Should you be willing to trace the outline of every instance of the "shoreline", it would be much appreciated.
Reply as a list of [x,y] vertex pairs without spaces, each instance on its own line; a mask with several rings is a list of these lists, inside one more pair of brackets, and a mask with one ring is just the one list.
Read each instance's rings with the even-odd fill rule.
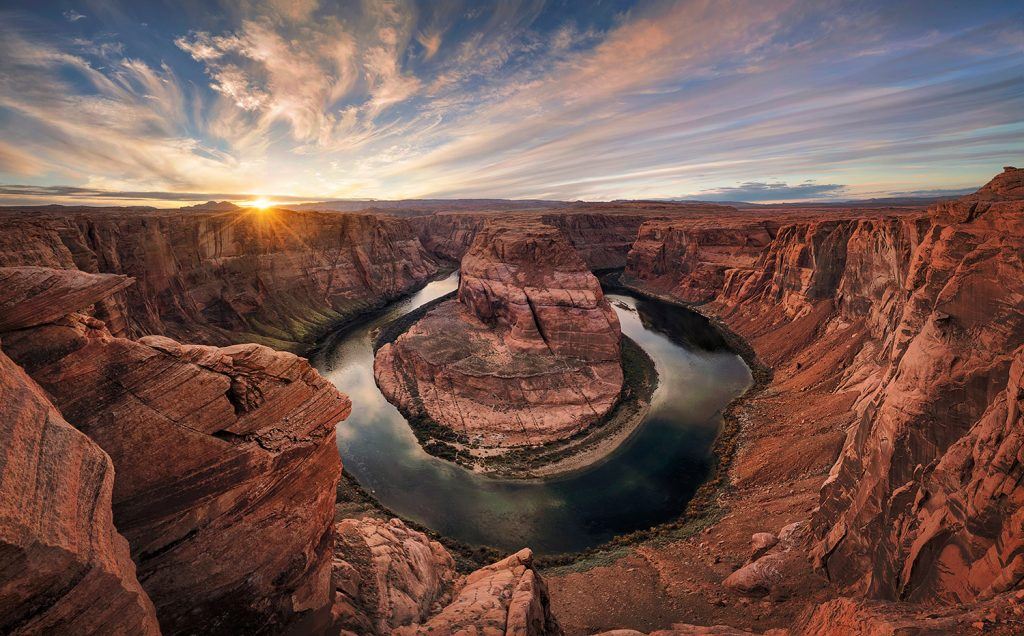
[[382,296],[379,300],[367,304],[365,309],[325,323],[317,327],[312,343],[294,352],[301,357],[311,360],[333,344],[339,337],[343,337],[347,332],[361,324],[382,314],[393,304],[409,298],[426,287],[429,283],[442,280],[457,270],[457,266],[439,262],[437,271],[431,276],[425,279],[418,284],[400,293]]

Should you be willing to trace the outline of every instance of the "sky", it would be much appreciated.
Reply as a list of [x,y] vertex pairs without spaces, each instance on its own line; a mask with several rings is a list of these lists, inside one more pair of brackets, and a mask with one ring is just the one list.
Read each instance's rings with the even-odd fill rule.
[[518,198],[576,200],[676,198],[765,202],[956,194],[975,189],[1006,165],[1024,165],[1024,2],[927,2],[787,0],[581,1],[516,0],[485,2],[451,0],[332,2],[328,0],[0,1],[0,205],[49,203],[176,206],[210,199],[243,201],[257,196],[277,202],[356,198]]

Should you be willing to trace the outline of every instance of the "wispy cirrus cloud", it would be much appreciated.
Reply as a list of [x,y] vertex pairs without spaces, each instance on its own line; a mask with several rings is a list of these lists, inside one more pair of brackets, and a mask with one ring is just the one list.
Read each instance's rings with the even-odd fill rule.
[[[438,196],[552,198],[668,197],[681,192],[721,194],[725,198],[850,196],[973,185],[1024,151],[1024,33],[1020,12],[998,1],[936,7],[933,3],[820,3],[807,0],[605,2],[585,10],[541,0],[507,0],[487,8],[468,2],[227,0],[218,14],[184,10],[178,15],[161,14],[158,5],[133,5],[132,20],[115,1],[64,37],[31,33],[26,20],[6,20],[0,28],[0,125],[0,179],[133,192],[279,192],[305,198]],[[145,37],[129,38],[141,11],[147,25]]]

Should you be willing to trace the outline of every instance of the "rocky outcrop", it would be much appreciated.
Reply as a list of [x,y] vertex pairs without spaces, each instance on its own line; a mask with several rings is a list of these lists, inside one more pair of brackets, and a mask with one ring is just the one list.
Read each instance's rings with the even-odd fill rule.
[[[115,471],[109,457],[94,443],[66,422],[34,381],[0,351],[0,447],[4,452],[0,465],[0,634],[160,634],[154,607],[138,582],[126,540],[115,529],[110,506]],[[13,320],[6,307],[0,305],[0,320],[9,325]]]
[[460,634],[467,633],[543,636],[561,634],[561,630],[550,611],[550,602],[544,582],[533,568],[531,552],[526,549],[463,577],[456,574],[454,560],[444,547],[396,519],[388,521],[368,517],[360,519],[348,519],[338,523],[333,574],[337,593],[334,609],[336,624],[343,634],[380,635]]
[[0,332],[34,326],[54,321],[68,314],[98,302],[103,302],[109,297],[131,285],[134,279],[118,275],[92,275],[73,270],[58,270],[42,267],[13,267],[0,269],[0,285],[4,290],[0,299]]
[[423,624],[394,629],[395,636],[422,636],[434,634],[490,634],[510,636],[553,636],[563,633],[551,612],[550,601],[544,581],[533,568],[532,551],[524,549],[515,554],[470,574],[457,583],[453,601]]
[[984,634],[998,636],[1016,636],[1024,626],[1024,599],[1019,592],[1000,596],[968,608],[961,607],[939,608],[914,604],[847,598],[838,598],[817,606],[794,632],[802,636],[875,636],[879,635],[908,636],[952,636]]
[[333,609],[335,621],[341,630],[363,635],[376,634],[387,636],[396,628],[422,622],[449,603],[457,577],[454,560],[444,547],[420,532],[410,529],[398,519],[387,521],[366,517],[359,519],[345,519],[337,524],[332,576],[336,593]]
[[395,341],[380,348],[375,361],[375,377],[385,396],[415,418],[427,418],[479,446],[502,447],[540,444],[568,437],[598,420],[615,405],[622,387],[618,321],[595,278],[557,230],[541,224],[492,223],[479,233],[470,251],[463,257],[458,297],[435,306]]
[[45,211],[6,212],[0,243],[0,266],[38,266],[133,276],[137,283],[114,297],[113,307],[97,315],[116,336],[165,335],[192,342],[223,344],[256,341],[282,349],[301,350],[312,344],[325,327],[384,304],[434,276],[438,267],[423,248],[411,225],[405,220],[362,214],[335,214],[254,209],[155,211],[71,208]]
[[[333,506],[340,468],[335,442],[335,424],[347,416],[351,404],[301,358],[253,344],[222,348],[181,344],[160,335],[134,340],[112,336],[99,319],[73,312],[54,321],[3,333],[4,350],[45,389],[63,415],[108,454],[114,465],[112,504],[114,522],[128,541],[140,581],[154,603],[164,633],[237,633],[257,626],[280,625],[298,616],[329,611]],[[67,291],[83,304],[91,300],[78,292],[89,285],[72,283]],[[94,286],[98,294],[107,293],[110,287]],[[21,275],[36,276],[37,272],[21,270]],[[63,274],[50,280],[71,280]]]
[[749,596],[761,596],[773,593],[786,577],[787,562],[796,559],[805,559],[805,554],[799,553],[796,549],[800,543],[800,539],[806,534],[806,524],[796,522],[781,529],[778,536],[768,533],[755,533],[751,538],[751,556],[747,563],[735,571],[722,582],[725,587],[735,592]]

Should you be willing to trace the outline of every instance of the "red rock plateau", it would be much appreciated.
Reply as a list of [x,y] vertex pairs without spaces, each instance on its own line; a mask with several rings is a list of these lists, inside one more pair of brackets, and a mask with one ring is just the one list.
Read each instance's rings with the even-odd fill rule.
[[542,223],[489,222],[478,234],[462,260],[457,298],[438,304],[392,343],[380,347],[374,365],[376,379],[384,395],[404,411],[450,429],[478,447],[505,447],[541,444],[567,438],[602,418],[617,402],[623,382],[618,319],[603,294],[597,280],[558,230]]
[[[929,208],[690,208],[668,204],[578,204],[534,210],[434,213],[405,217],[275,212],[288,226],[236,211],[45,210],[3,212],[0,240],[0,490],[0,631],[7,633],[157,634],[280,632],[305,620],[306,633],[386,634],[775,634],[1024,634],[1024,409],[1024,171],[1008,168],[975,194]],[[254,340],[296,349],[311,343],[322,328],[414,288],[436,271],[438,260],[463,258],[463,284],[447,318],[472,321],[528,352],[548,342],[572,342],[576,328],[544,318],[565,306],[509,302],[513,298],[600,298],[584,267],[627,266],[621,281],[647,293],[693,305],[749,344],[759,386],[729,410],[737,441],[713,507],[545,573],[527,550],[470,573],[441,544],[401,522],[345,515],[334,503],[339,467],[333,431],[349,402],[297,357],[252,344],[217,347],[180,344],[167,337],[220,345]],[[579,249],[533,251],[563,264],[562,283],[521,279],[499,266],[523,240],[487,237],[484,220],[498,217],[530,236],[543,220]],[[583,317],[605,315],[603,307],[571,305]],[[595,360],[614,339],[597,330]]]

